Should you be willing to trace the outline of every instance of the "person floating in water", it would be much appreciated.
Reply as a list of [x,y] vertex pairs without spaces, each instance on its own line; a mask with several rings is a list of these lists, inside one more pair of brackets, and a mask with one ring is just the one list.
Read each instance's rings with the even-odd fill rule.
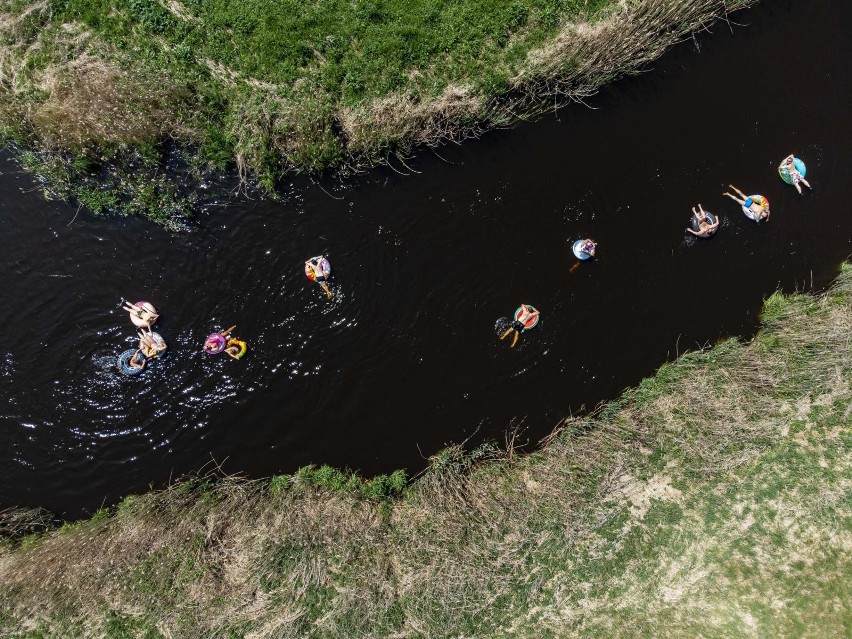
[[305,272],[308,277],[319,284],[326,294],[329,300],[332,296],[328,282],[330,275],[330,266],[326,256],[316,256],[305,261]]
[[167,344],[160,334],[145,329],[141,329],[138,334],[140,339],[139,344],[139,349],[146,358],[158,358],[167,348]]
[[593,240],[589,239],[585,239],[579,248],[582,253],[586,254],[591,257],[594,257],[596,249],[597,244]]
[[686,231],[694,235],[708,237],[715,232],[719,225],[719,221],[717,217],[715,222],[711,222],[707,212],[704,211],[702,206],[699,202],[697,212],[694,206],[692,209],[693,217],[698,228],[694,230],[693,228],[687,228]]
[[135,369],[144,370],[146,366],[147,360],[144,355],[141,349],[137,349],[127,362],[129,366]]
[[210,334],[205,341],[203,348],[204,351],[209,354],[218,354],[225,350],[227,345],[230,334],[236,327],[236,325],[234,325],[222,332],[215,332]]
[[136,326],[150,328],[157,320],[159,316],[154,306],[147,302],[131,303],[124,300],[123,310],[129,312],[131,319]]
[[779,167],[779,172],[783,180],[786,173],[790,180],[785,180],[796,188],[800,195],[802,191],[800,184],[803,184],[812,190],[811,186],[805,179],[803,173],[799,171],[796,165],[796,159],[794,155],[790,154],[782,161]]
[[747,216],[757,222],[768,219],[770,214],[769,203],[765,197],[759,195],[755,196],[748,196],[736,187],[730,184],[729,187],[735,191],[739,197],[725,191],[723,195],[727,196],[742,206]]
[[224,352],[235,360],[240,360],[247,350],[247,345],[245,341],[240,340],[237,338],[230,338],[228,341]]
[[521,304],[519,313],[517,313],[509,328],[499,337],[501,341],[510,334],[514,332],[511,348],[516,346],[520,333],[525,330],[534,319],[540,315],[539,311],[525,304]]

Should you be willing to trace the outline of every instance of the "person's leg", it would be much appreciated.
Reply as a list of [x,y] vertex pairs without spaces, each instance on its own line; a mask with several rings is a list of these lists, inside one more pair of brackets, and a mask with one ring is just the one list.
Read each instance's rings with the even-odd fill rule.
[[331,299],[331,292],[329,286],[326,282],[320,282],[320,285],[326,294],[328,299]]
[[732,184],[729,184],[730,189],[731,188],[745,200],[748,196]]
[[502,340],[510,334],[514,329],[511,327],[505,331],[500,337],[500,340]]
[[811,185],[806,181],[808,180],[802,179],[801,182],[802,183],[810,189],[812,190],[812,189]]
[[730,193],[726,192],[722,194],[730,198],[742,206],[744,206],[745,202],[745,200],[737,197]]
[[794,186],[799,194],[803,193],[800,185],[799,182],[794,182]]
[[511,348],[513,348],[516,346],[520,333],[521,332],[515,331],[512,344],[511,343]]

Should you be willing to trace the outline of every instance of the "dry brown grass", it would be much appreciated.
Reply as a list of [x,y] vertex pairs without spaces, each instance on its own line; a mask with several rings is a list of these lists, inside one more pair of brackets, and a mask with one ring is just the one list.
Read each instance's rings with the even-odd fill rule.
[[380,139],[383,143],[404,141],[409,144],[432,144],[439,140],[456,139],[464,135],[474,121],[481,120],[485,103],[484,97],[473,95],[468,87],[452,85],[446,88],[438,98],[422,101],[409,95],[394,95],[356,108],[346,107],[340,113],[339,118],[348,151],[357,155],[369,152]]
[[155,84],[138,76],[132,78],[105,60],[84,55],[71,62],[48,67],[41,78],[40,87],[47,95],[44,101],[33,106],[28,116],[36,133],[47,145],[78,150],[98,143],[130,145],[161,138],[177,132],[180,127],[176,113],[176,102],[180,99],[178,90],[164,81]]
[[[169,136],[181,136],[188,141],[198,138],[181,121],[178,113],[185,105],[187,94],[167,78],[136,67],[122,67],[110,60],[118,58],[112,49],[96,39],[82,25],[71,23],[59,25],[45,43],[40,36],[39,24],[50,25],[52,7],[46,2],[37,0],[16,14],[0,11],[0,124],[25,135],[42,147],[76,151],[101,145],[130,145],[159,140]],[[47,56],[48,63],[32,61]]]

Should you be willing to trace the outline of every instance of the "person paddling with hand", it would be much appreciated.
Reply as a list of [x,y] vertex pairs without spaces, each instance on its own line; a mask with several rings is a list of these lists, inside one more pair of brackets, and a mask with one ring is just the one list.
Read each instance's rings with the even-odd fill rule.
[[330,300],[332,296],[328,281],[330,274],[330,266],[326,256],[323,255],[311,258],[305,261],[305,272],[309,278],[319,284]]

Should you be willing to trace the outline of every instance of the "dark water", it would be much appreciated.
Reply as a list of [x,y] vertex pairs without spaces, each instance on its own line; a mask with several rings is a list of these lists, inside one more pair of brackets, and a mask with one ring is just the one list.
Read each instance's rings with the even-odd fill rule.
[[[852,128],[849,117],[852,3],[836,0],[793,3],[775,0],[735,18],[749,27],[720,25],[681,46],[655,65],[653,73],[619,83],[591,101],[594,111],[577,105],[537,122],[412,159],[408,177],[386,168],[345,184],[298,182],[282,203],[256,202],[221,207],[192,234],[172,236],[141,220],[96,219],[71,207],[42,202],[28,177],[5,161],[0,179],[0,265],[5,342],[0,349],[0,504],[42,505],[71,517],[206,465],[260,477],[322,462],[372,473],[423,467],[425,457],[450,443],[502,437],[508,428],[521,427],[530,442],[548,433],[560,418],[614,396],[681,351],[754,330],[762,299],[775,290],[824,288],[850,251]],[[157,367],[132,380],[116,374],[115,355],[133,344],[134,328],[118,306],[121,298],[151,300],[163,313],[158,328],[171,347]],[[512,312],[523,301],[542,309],[542,322],[512,350],[494,337],[494,320]],[[232,324],[251,349],[243,361],[205,356],[199,349],[207,332]],[[769,196],[772,221],[758,227],[720,194],[728,183]],[[302,274],[302,260],[325,249],[330,252],[337,294],[330,304]],[[801,196],[777,179],[776,164],[792,150],[806,161],[815,191]],[[685,237],[690,207],[700,202],[723,218],[716,238],[702,242]],[[600,242],[599,259],[574,270],[567,240],[590,235]]]

